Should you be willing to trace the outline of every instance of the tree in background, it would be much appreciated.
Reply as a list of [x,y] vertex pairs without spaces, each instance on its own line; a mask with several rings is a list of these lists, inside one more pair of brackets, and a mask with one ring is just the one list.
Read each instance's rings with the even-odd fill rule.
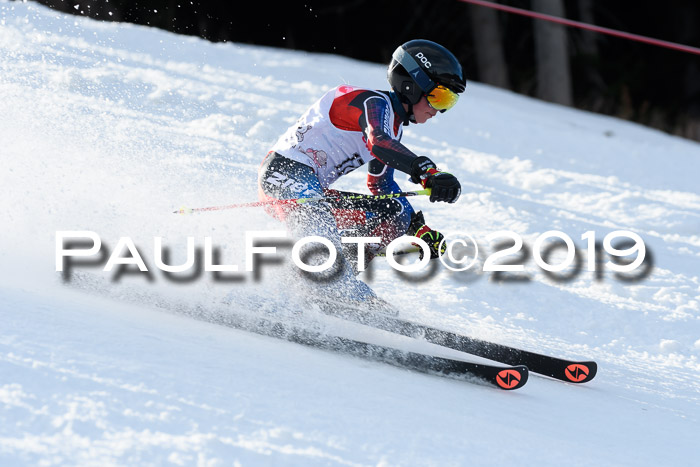
[[509,76],[503,48],[502,35],[498,11],[474,5],[469,5],[469,13],[477,65],[478,75],[480,81],[506,89],[511,89]]
[[[537,97],[547,101],[569,106],[573,105],[573,99],[571,73],[569,60],[568,39],[567,31],[564,26],[550,22],[538,20],[533,20],[534,24],[535,51],[537,71]],[[545,14],[560,17],[565,17],[563,0],[533,0],[534,10]]]

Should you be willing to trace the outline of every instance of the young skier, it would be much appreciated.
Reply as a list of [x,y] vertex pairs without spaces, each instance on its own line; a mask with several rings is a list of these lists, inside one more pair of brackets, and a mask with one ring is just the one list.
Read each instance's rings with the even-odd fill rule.
[[367,187],[375,195],[401,192],[393,174],[397,170],[409,175],[412,182],[431,189],[430,201],[455,203],[460,195],[460,183],[454,175],[440,170],[431,159],[415,154],[401,143],[402,127],[410,123],[421,124],[455,105],[466,84],[461,65],[451,52],[437,43],[426,40],[413,40],[397,47],[387,71],[392,91],[377,91],[341,85],[329,91],[307,110],[279,139],[265,158],[259,170],[259,193],[262,200],[308,197],[337,197],[337,200],[272,207],[268,212],[286,223],[289,230],[298,237],[319,236],[329,239],[339,251],[336,274],[322,285],[334,298],[350,301],[372,301],[377,297],[366,284],[356,278],[357,244],[341,244],[341,236],[378,237],[382,240],[365,248],[365,265],[393,239],[405,234],[419,237],[430,246],[431,257],[436,258],[443,234],[426,226],[422,212],[415,212],[407,198],[343,201],[343,193],[328,188],[333,182],[364,164],[368,165]]

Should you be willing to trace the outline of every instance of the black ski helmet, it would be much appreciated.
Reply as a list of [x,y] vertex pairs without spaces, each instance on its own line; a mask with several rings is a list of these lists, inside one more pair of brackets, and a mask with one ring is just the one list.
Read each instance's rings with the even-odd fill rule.
[[387,78],[393,90],[407,103],[411,105],[415,104],[436,85],[442,85],[459,94],[465,90],[466,82],[461,65],[454,55],[446,48],[432,41],[421,39],[415,39],[407,42],[398,47],[393,54],[388,69]]

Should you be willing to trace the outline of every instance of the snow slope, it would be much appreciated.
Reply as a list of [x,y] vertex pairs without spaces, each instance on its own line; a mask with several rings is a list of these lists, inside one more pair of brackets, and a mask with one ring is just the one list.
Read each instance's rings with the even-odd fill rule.
[[[471,82],[459,106],[425,125],[408,128],[403,141],[417,153],[429,156],[460,177],[465,193],[456,206],[414,201],[431,225],[451,235],[469,232],[485,247],[488,233],[512,229],[531,247],[538,234],[553,229],[565,232],[583,249],[582,233],[593,229],[599,241],[611,230],[628,229],[642,236],[655,261],[649,276],[627,283],[606,270],[601,280],[585,270],[569,282],[551,280],[530,260],[525,264],[529,281],[498,283],[489,272],[454,274],[441,270],[431,280],[402,279],[382,260],[363,276],[379,295],[396,304],[407,318],[538,351],[599,361],[598,378],[582,387],[533,376],[523,389],[508,393],[475,384],[424,375],[255,335],[159,310],[149,302],[115,301],[66,286],[54,267],[56,230],[92,230],[112,249],[121,235],[131,237],[152,267],[155,235],[172,247],[173,263],[184,258],[185,237],[212,237],[226,263],[243,265],[243,232],[281,228],[260,210],[226,211],[195,216],[173,216],[172,209],[254,201],[256,169],[273,140],[327,89],[340,83],[385,89],[384,67],[337,57],[234,44],[213,44],[135,25],[102,23],[60,14],[34,4],[0,1],[0,144],[3,217],[0,244],[0,465],[501,465],[508,463],[548,465],[691,465],[697,457],[700,410],[700,233],[700,145],[626,122],[548,104]],[[215,304],[228,295],[238,313],[301,298],[288,289],[276,300],[280,269],[268,264],[259,277],[242,274],[240,280],[217,282],[207,275],[180,284],[168,280],[161,273],[131,274],[108,284],[115,290],[128,286],[193,304]],[[424,343],[376,333],[368,336],[378,342],[454,356]],[[365,191],[362,169],[343,180],[339,188]],[[111,276],[93,267],[90,271],[109,280]]]

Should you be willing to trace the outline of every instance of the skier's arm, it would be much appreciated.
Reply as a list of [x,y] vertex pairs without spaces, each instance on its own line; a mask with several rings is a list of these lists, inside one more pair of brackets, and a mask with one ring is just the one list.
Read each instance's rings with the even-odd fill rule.
[[388,166],[376,159],[369,161],[368,169],[367,185],[371,193],[377,195],[393,193],[397,193],[401,191],[400,187],[394,179],[394,168]]
[[[394,169],[386,165],[377,159],[369,161],[368,168],[367,185],[371,193],[375,195],[394,193],[398,193],[402,190],[394,179]],[[395,199],[403,205],[404,211],[411,215],[415,211],[406,197]]]
[[379,96],[373,96],[365,99],[363,112],[360,118],[360,126],[367,139],[367,147],[376,158],[384,164],[407,174],[412,174],[412,163],[420,157],[411,151],[399,141],[393,138],[391,134],[391,128],[387,128],[390,115],[393,111],[385,99]]
[[[416,212],[411,205],[406,197],[394,199],[402,204],[404,210],[410,217],[410,224],[406,234],[420,238],[428,244],[431,259],[436,258],[444,253],[446,248],[445,238],[443,234],[427,226],[421,211]],[[393,177],[394,169],[387,166],[375,159],[369,162],[367,185],[371,192],[376,195],[400,192],[400,188]],[[424,252],[421,249],[420,257],[422,260]]]
[[410,175],[413,183],[420,183],[423,187],[432,189],[430,201],[445,201],[453,203],[460,197],[461,187],[457,179],[451,174],[439,170],[429,158],[422,156],[417,156],[391,135],[391,128],[388,128],[389,116],[393,110],[384,98],[375,95],[364,100],[364,108],[360,118],[359,123],[367,139],[367,147],[376,158],[389,167],[397,169]]

